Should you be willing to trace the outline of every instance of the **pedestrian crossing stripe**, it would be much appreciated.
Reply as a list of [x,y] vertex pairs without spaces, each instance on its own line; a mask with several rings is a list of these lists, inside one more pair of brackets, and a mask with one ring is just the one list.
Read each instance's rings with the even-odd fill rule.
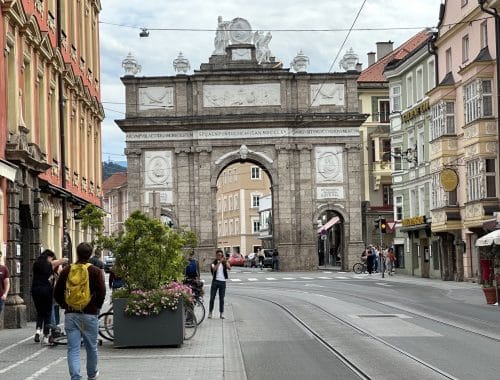
[[[320,279],[331,279],[331,277],[317,277]],[[337,276],[336,278],[338,278]]]
[[309,277],[301,277],[301,279],[312,280],[315,278]]
[[266,278],[266,280],[270,280],[271,281],[276,280],[276,278]]
[[235,282],[240,282],[243,280],[239,279],[230,279],[230,281]]
[[248,281],[258,281],[258,279],[256,278],[248,278]]
[[283,277],[284,280],[295,280],[295,278],[289,277]]

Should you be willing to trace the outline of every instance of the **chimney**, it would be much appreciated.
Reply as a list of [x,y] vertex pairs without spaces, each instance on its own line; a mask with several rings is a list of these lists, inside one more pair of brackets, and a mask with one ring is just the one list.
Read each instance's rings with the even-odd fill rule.
[[367,52],[368,60],[368,64],[367,66],[369,67],[375,63],[375,54],[377,53],[373,52],[369,52],[368,54]]
[[393,41],[388,41],[386,42],[378,42],[376,43],[377,47],[377,60],[379,60],[385,56],[393,51]]

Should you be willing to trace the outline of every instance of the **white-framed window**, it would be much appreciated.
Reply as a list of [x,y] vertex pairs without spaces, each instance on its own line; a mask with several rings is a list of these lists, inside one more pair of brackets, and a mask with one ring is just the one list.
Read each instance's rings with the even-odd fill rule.
[[462,61],[463,63],[468,61],[469,59],[469,37],[468,35],[464,35],[462,39]]
[[227,197],[224,197],[223,200],[223,211],[227,211]]
[[221,223],[222,222],[218,222],[217,228],[218,232],[218,235],[221,236],[222,236]]
[[229,211],[233,210],[233,196],[229,196],[229,200],[228,204],[229,202],[228,209]]
[[431,141],[447,134],[455,134],[455,123],[454,106],[454,102],[450,101],[440,101],[431,107],[431,131]]
[[240,195],[236,194],[234,196],[234,209],[237,210],[239,209],[239,196]]
[[403,196],[401,195],[396,195],[394,201],[394,219],[398,221],[402,220],[403,218]]
[[406,78],[406,92],[407,100],[406,105],[408,108],[412,106],[414,102],[413,95],[413,78],[412,74],[408,74]]
[[228,223],[226,220],[224,223],[224,236],[227,236],[228,234]]
[[234,222],[235,234],[238,235],[240,234],[240,227],[239,220],[237,217]]
[[434,58],[432,58],[427,61],[428,71],[427,69],[428,79],[428,88],[429,90],[434,88],[436,84],[435,81],[435,62]]
[[423,78],[423,67],[421,66],[417,68],[416,73],[416,100],[419,101],[423,99],[423,87],[424,83]]
[[416,189],[411,189],[410,192],[409,206],[410,212],[410,217],[418,216],[417,215],[417,210],[418,200],[417,193]]
[[418,202],[418,215],[424,215],[425,213],[425,188],[424,186],[420,186],[418,190],[419,191]]
[[221,212],[221,200],[219,197],[217,200],[217,212]]
[[488,46],[488,29],[487,20],[484,21],[480,23],[480,47],[483,48],[487,46]]
[[445,53],[445,57],[446,61],[445,60],[446,66],[446,72],[448,73],[452,71],[452,53],[451,48],[448,48]]
[[392,156],[393,162],[393,170],[396,171],[400,171],[403,169],[402,164],[402,151],[401,147],[394,147],[393,152],[393,158]]
[[261,178],[261,169],[258,167],[252,167],[251,170],[251,179],[254,180],[260,180]]
[[251,207],[254,208],[258,208],[260,204],[260,195],[258,194],[252,194],[252,202]]
[[497,181],[496,177],[495,166],[496,162],[495,159],[485,159],[485,171],[486,193],[486,197],[488,198],[492,198],[496,197],[497,185]]
[[401,111],[401,86],[400,84],[390,85],[390,94],[391,110],[392,112],[397,111]]
[[423,125],[418,127],[417,132],[417,149],[416,156],[413,157],[417,164],[424,164],[424,157],[426,141],[425,140],[425,135]]
[[390,110],[390,101],[385,99],[383,100],[379,100],[378,102],[378,106],[379,114],[378,121],[382,123],[389,123],[390,119],[389,120]]
[[260,229],[260,222],[258,218],[252,218],[251,223],[252,221],[252,233],[259,233]]
[[481,160],[477,159],[472,161],[467,162],[466,166],[467,170],[467,200],[470,201],[480,200],[482,197],[483,189],[482,183],[481,164]]
[[233,235],[234,233],[233,224],[233,220],[230,220],[229,223],[229,235]]
[[489,79],[477,79],[464,86],[464,102],[465,122],[469,123],[481,118],[492,116],[493,112],[492,105],[492,81]]
[[[413,158],[417,158],[417,153],[415,150],[416,146],[416,142],[415,131],[412,127],[412,129],[408,129],[408,149],[409,149],[407,157],[409,161],[409,167],[414,167],[416,166],[416,162],[414,162]],[[410,215],[413,216],[415,215]]]

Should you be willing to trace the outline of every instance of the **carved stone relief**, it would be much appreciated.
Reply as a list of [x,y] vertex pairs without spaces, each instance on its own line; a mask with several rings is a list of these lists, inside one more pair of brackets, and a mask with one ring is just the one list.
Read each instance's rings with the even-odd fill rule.
[[140,87],[138,96],[139,102],[139,110],[141,111],[145,110],[162,109],[173,109],[174,105],[173,101],[174,91],[173,87]]
[[345,106],[344,97],[344,93],[345,89],[343,84],[329,83],[324,83],[322,84],[314,84],[310,85],[310,97],[312,106],[332,105]]
[[145,157],[144,187],[151,187],[172,188],[172,151],[146,151],[144,155]]
[[316,183],[320,184],[327,183],[343,183],[343,162],[342,147],[338,146],[332,146],[328,147],[315,147],[316,163]]
[[273,106],[281,104],[280,91],[280,83],[270,83],[266,84],[236,85],[203,85],[203,107],[223,107],[254,106]]

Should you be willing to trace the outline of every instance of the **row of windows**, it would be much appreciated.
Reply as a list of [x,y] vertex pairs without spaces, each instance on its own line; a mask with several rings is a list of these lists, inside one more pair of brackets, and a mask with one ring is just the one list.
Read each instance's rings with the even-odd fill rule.
[[[217,199],[217,212],[226,211],[239,210],[239,195],[235,194],[234,196],[230,195],[230,196]],[[252,194],[251,199],[251,203],[250,208],[258,208],[260,204],[260,200],[261,194]]]
[[[222,222],[218,222],[218,236],[230,236],[239,235],[245,232],[240,231],[240,223],[238,218],[230,219],[226,221]],[[258,217],[251,219],[252,233],[254,234],[259,233],[260,229],[260,222]]]
[[[223,184],[237,183],[240,179],[239,177],[242,173],[238,173],[238,168],[232,168],[224,171],[223,172],[220,177],[217,183],[219,187],[222,181]],[[260,167],[254,166],[255,167],[251,167],[250,175],[250,179],[255,180],[260,180],[262,179],[261,175],[261,171]]]

